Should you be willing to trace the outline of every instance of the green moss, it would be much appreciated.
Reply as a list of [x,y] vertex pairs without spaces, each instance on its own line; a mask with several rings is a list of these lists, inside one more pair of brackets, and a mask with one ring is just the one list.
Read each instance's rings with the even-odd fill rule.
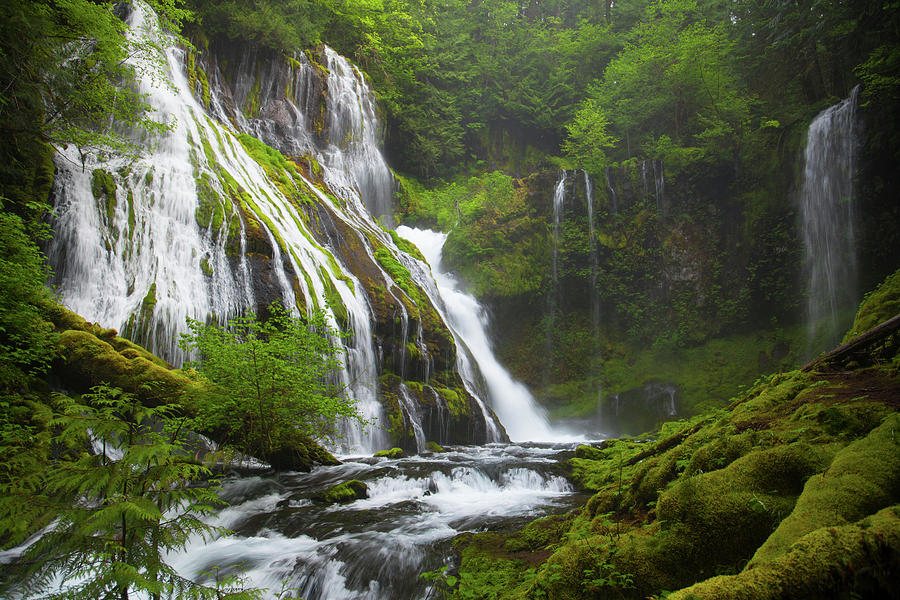
[[560,542],[571,524],[572,515],[555,515],[549,517],[537,519],[529,523],[518,532],[508,537],[504,543],[504,551],[509,552],[534,552],[542,550]]
[[888,277],[874,290],[866,294],[855,317],[853,324],[842,341],[847,342],[884,321],[900,313],[900,269]]
[[131,238],[134,232],[136,224],[136,215],[134,205],[134,200],[133,193],[130,189],[127,194],[128,226],[128,237]]
[[333,312],[342,330],[347,330],[349,326],[348,312],[334,284],[325,268],[321,266],[320,271],[320,279],[324,284],[324,292],[328,306]]
[[352,502],[358,499],[363,499],[368,497],[368,489],[364,482],[357,480],[350,480],[331,487],[316,497],[321,501],[329,503],[347,503]]
[[[56,375],[73,389],[84,389],[100,383],[106,383],[137,394],[143,401],[153,403],[169,403],[181,395],[194,384],[178,371],[171,370],[146,357],[146,351],[120,343],[119,339],[104,340],[89,332],[78,330],[65,330],[58,336],[64,362],[56,369]],[[119,345],[122,349],[118,350],[113,344]]]
[[112,174],[102,169],[98,168],[92,172],[92,180],[91,187],[93,195],[97,200],[106,203],[102,205],[107,224],[112,224],[115,214],[115,210],[117,203],[117,184]]
[[796,506],[773,534],[756,552],[750,564],[755,565],[773,560],[784,553],[788,547],[802,536],[820,527],[851,523],[900,500],[900,437],[897,433],[900,428],[900,415],[894,414],[865,437],[854,442],[838,453],[825,472],[808,479]]
[[197,77],[201,86],[201,98],[205,107],[209,109],[210,103],[210,88],[207,76],[204,70],[198,66],[197,71]]
[[260,78],[258,72],[254,78],[254,82],[249,94],[245,102],[244,109],[244,114],[249,118],[254,118],[259,115],[261,99],[260,86]]
[[208,277],[212,277],[213,273],[212,265],[211,266],[207,257],[203,257],[200,262],[200,267],[204,274]]
[[437,443],[433,441],[427,441],[426,446],[427,450],[434,453],[443,453],[447,451]]
[[390,459],[396,459],[405,458],[406,456],[405,452],[401,448],[395,447],[394,448],[379,451],[374,454],[375,457],[382,457]]
[[468,415],[468,407],[465,399],[458,391],[447,388],[433,387],[433,388],[441,397],[445,402],[451,415],[457,417]]
[[153,311],[157,302],[156,293],[156,284],[154,281],[149,288],[147,293],[142,301],[142,313],[149,314]]
[[893,505],[855,523],[817,528],[797,540],[777,558],[734,575],[713,577],[667,596],[671,600],[748,600],[760,598],[771,600],[789,600],[803,598],[821,598],[852,597],[865,598],[888,597],[895,593],[895,570],[897,557],[900,553],[900,506]]
[[486,533],[474,534],[468,533],[455,537],[453,544],[460,556],[460,576],[458,585],[451,598],[487,598],[500,599],[525,598],[534,581],[534,571],[526,561],[509,555],[504,551],[505,537],[496,533]]
[[195,210],[195,219],[199,226],[204,229],[210,228],[213,233],[218,232],[222,227],[225,216],[225,209],[217,191],[212,186],[210,175],[206,172],[202,172],[196,177],[195,182],[198,204]]
[[375,250],[375,257],[379,264],[391,277],[395,282],[407,295],[414,303],[419,299],[420,292],[413,282],[409,270],[399,262],[387,248],[380,247]]
[[395,230],[387,230],[392,239],[399,249],[406,253],[423,262],[427,262],[419,249],[412,243],[408,240],[399,236]]
[[628,480],[635,470],[635,466],[626,463],[642,449],[643,445],[631,441],[611,440],[604,443],[602,448],[581,445],[576,450],[576,456],[568,461],[571,479],[584,489],[598,491],[608,485],[624,479]]

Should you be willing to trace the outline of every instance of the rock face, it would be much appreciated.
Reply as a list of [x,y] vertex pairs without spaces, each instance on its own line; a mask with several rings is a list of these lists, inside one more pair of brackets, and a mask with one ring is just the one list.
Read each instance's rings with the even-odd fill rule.
[[[316,242],[327,249],[361,284],[370,313],[379,379],[378,396],[386,415],[389,441],[411,452],[417,451],[416,426],[427,439],[438,443],[483,443],[489,440],[482,414],[456,371],[456,349],[454,338],[420,285],[421,269],[415,257],[405,254],[402,242],[394,235],[390,244],[354,202],[362,201],[376,216],[384,208],[385,182],[392,178],[378,151],[372,131],[379,129],[375,109],[360,73],[325,46],[293,58],[251,48],[214,42],[195,62],[197,72],[206,71],[210,89],[209,110],[221,120],[231,122],[286,155],[312,184],[336,202],[306,202],[302,207],[305,222]],[[357,102],[360,113],[338,101],[348,95]],[[272,280],[261,263],[256,281]],[[398,393],[413,399],[411,403],[397,401]],[[200,76],[194,94],[204,93]]]

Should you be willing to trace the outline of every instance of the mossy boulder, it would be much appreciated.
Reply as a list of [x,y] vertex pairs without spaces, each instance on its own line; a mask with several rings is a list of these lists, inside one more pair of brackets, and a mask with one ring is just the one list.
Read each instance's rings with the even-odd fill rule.
[[827,469],[807,481],[794,509],[780,524],[777,529],[755,553],[749,567],[772,560],[785,553],[788,547],[804,535],[824,526],[836,526],[854,522],[900,500],[900,438],[897,433],[900,429],[900,415],[894,414],[865,437],[854,442],[838,453]]
[[433,441],[427,441],[426,446],[427,450],[434,453],[443,453],[448,452],[444,448],[437,443]]
[[900,505],[893,505],[854,523],[817,528],[796,540],[779,557],[755,567],[749,567],[738,574],[713,577],[667,596],[668,600],[796,600],[810,598],[888,598],[896,596],[896,574],[900,559]]
[[861,304],[850,329],[843,339],[845,343],[884,321],[900,313],[900,269],[889,276],[875,289],[867,294]]
[[332,454],[320,446],[314,441],[308,438],[303,438],[291,446],[279,449],[267,456],[260,457],[270,464],[277,471],[300,471],[309,472],[316,465],[337,465],[341,463]]
[[395,447],[395,448],[388,449],[379,451],[374,454],[375,458],[376,457],[391,459],[397,459],[406,458],[406,454],[402,448]]
[[144,402],[155,404],[168,403],[179,400],[195,383],[179,371],[167,368],[148,358],[136,347],[126,343],[120,343],[121,351],[113,345],[117,340],[107,341],[88,331],[68,329],[59,333],[60,355],[54,366],[53,373],[71,389],[82,390],[101,383],[106,383],[136,394]]
[[[669,590],[684,590],[671,596],[678,599],[891,597],[894,573],[900,566],[897,526],[900,513],[900,415],[896,411],[900,380],[891,365],[823,374],[796,371],[763,378],[730,406],[687,421],[664,424],[654,440],[620,440],[580,448],[568,463],[573,479],[585,488],[597,490],[582,510],[574,512],[524,590],[510,579],[497,588],[497,599],[544,598],[575,600],[588,597],[645,598]],[[484,544],[464,554],[459,577],[479,582],[504,573],[490,566]],[[540,542],[537,523],[502,538],[503,550],[534,553]],[[514,576],[525,577],[524,566],[517,566]],[[509,560],[496,549],[492,555]]]
[[368,498],[368,491],[367,486],[364,482],[357,480],[350,480],[331,487],[316,496],[317,500],[328,503],[348,503],[360,499]]

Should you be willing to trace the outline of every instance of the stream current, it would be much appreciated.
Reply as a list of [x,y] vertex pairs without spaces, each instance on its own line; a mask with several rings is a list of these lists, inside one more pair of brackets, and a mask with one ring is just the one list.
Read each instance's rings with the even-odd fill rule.
[[[450,447],[443,453],[428,453],[395,460],[381,458],[342,456],[342,465],[316,468],[312,472],[238,477],[224,481],[222,498],[230,504],[216,516],[214,524],[232,530],[234,535],[206,541],[199,540],[168,559],[183,576],[210,583],[217,569],[219,577],[230,575],[241,578],[247,587],[269,588],[268,598],[279,598],[281,592],[308,600],[353,600],[419,599],[436,597],[434,588],[419,574],[453,564],[452,537],[464,531],[511,531],[540,516],[563,512],[585,501],[559,472],[559,461],[574,455],[575,442],[561,443],[493,444],[477,447]],[[345,505],[324,503],[314,497],[330,486],[355,478],[367,483],[369,497]]]

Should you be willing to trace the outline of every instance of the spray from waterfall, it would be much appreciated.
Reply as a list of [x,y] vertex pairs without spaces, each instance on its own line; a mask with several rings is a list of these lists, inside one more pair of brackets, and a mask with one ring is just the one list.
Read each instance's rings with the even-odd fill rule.
[[800,223],[804,244],[804,275],[808,286],[806,311],[808,354],[812,356],[835,345],[850,322],[858,299],[856,245],[854,229],[854,175],[856,143],[856,111],[859,88],[857,86],[847,99],[821,112],[810,124],[805,152],[804,177],[799,199]]

